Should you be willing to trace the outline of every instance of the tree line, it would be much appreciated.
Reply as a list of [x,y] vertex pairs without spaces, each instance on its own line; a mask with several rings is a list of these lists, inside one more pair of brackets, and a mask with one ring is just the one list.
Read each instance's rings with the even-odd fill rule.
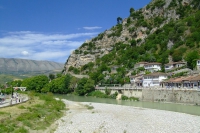
[[85,78],[79,79],[69,74],[63,75],[60,74],[56,76],[52,74],[49,74],[49,77],[45,75],[39,75],[24,79],[23,81],[19,80],[14,81],[6,83],[6,85],[0,85],[1,89],[1,92],[9,94],[13,92],[13,87],[26,87],[26,90],[29,91],[33,91],[41,93],[45,93],[50,92],[60,94],[74,93],[81,96],[91,92],[95,90],[95,85],[93,80],[88,78]]

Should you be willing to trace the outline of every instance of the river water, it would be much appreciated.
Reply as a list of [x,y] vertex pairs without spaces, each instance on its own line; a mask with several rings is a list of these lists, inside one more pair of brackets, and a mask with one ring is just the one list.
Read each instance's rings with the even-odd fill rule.
[[139,107],[146,108],[162,110],[172,111],[177,112],[185,113],[189,114],[196,115],[200,116],[200,106],[190,105],[181,104],[169,103],[150,102],[136,101],[125,101],[112,99],[104,98],[86,97],[85,96],[67,95],[55,95],[55,96],[60,98],[65,99],[72,101],[83,102],[94,102],[98,103],[115,104],[129,106]]

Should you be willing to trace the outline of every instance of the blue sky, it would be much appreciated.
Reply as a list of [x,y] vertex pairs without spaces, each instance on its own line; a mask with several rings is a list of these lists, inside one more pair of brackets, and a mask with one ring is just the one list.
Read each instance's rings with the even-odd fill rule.
[[148,4],[152,0],[0,0],[0,58],[19,58],[37,60],[46,60],[58,62],[65,63],[71,52],[79,47],[86,40],[88,40],[96,36],[107,29],[109,29],[117,23],[117,17],[126,18],[129,16],[129,11],[132,6],[136,10],[143,7]]

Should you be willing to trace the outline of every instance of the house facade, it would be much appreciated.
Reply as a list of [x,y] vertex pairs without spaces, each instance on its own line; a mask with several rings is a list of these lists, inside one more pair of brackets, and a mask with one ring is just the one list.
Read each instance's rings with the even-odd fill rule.
[[168,71],[178,68],[185,66],[186,66],[186,62],[172,62],[164,65],[165,67],[165,71]]
[[160,84],[163,80],[167,79],[167,74],[163,73],[162,73],[156,72],[158,73],[154,73],[148,74],[143,76],[143,84],[142,82],[143,86],[143,87],[147,87],[160,86]]
[[200,70],[200,59],[198,59],[196,63],[196,68],[199,72]]
[[143,76],[144,75],[137,75],[135,76],[129,76],[130,80],[131,86],[142,86]]
[[143,66],[149,62],[139,62],[134,65],[134,69],[140,68],[141,67],[145,67]]
[[160,63],[154,62],[156,63],[150,63],[144,64],[144,69],[152,73],[158,71],[162,70],[161,69],[161,63]]

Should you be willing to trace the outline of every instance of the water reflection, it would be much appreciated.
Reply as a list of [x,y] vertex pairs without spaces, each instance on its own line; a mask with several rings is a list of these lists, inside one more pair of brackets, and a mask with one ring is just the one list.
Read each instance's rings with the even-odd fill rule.
[[200,117],[200,106],[185,105],[181,104],[167,103],[149,102],[144,102],[138,101],[140,102],[134,101],[126,101],[111,99],[103,98],[87,97],[83,96],[67,95],[55,95],[56,97],[60,97],[60,98],[69,100],[73,101],[82,102],[92,102],[101,103],[114,104],[130,106],[139,107],[154,109],[165,110],[184,113],[195,115],[199,115]]

